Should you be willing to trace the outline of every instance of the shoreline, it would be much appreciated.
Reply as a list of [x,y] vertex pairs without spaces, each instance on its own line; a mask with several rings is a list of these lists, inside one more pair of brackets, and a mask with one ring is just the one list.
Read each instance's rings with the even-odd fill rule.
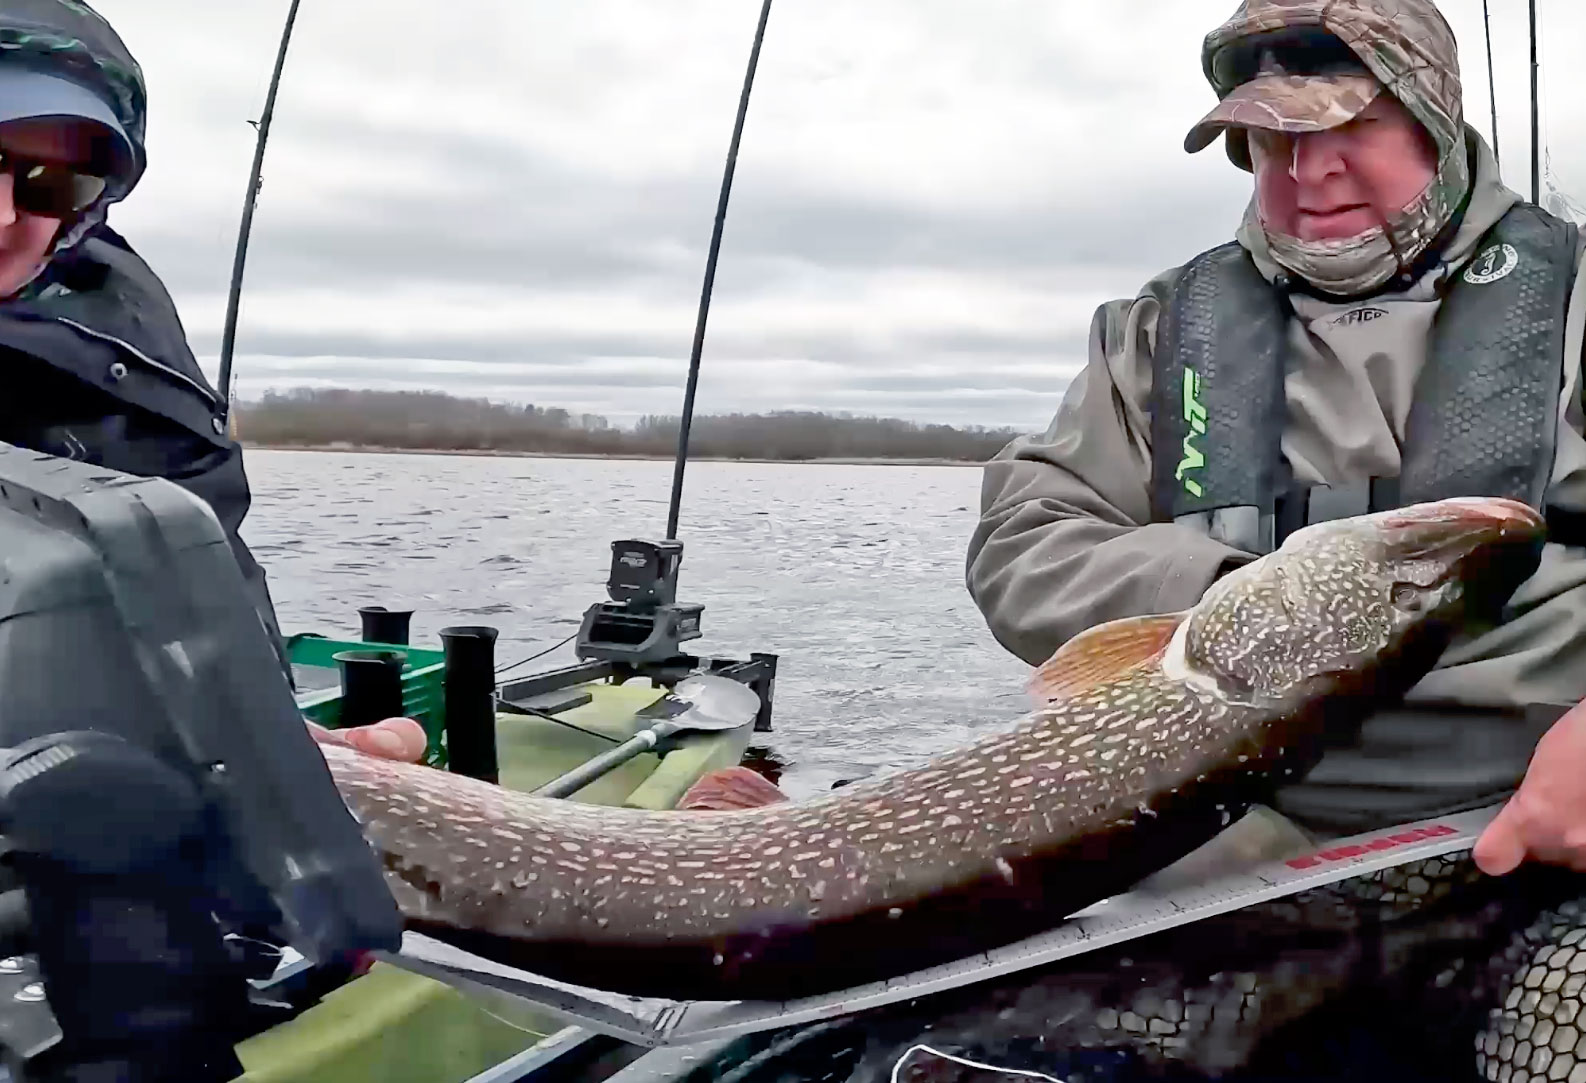
[[[632,453],[548,452],[506,449],[438,449],[393,447],[331,443],[310,445],[255,443],[242,439],[239,443],[246,450],[329,453],[425,455],[651,462],[674,462],[673,455]],[[875,458],[841,457],[803,459],[783,459],[690,455],[688,461],[772,465],[918,466],[976,468],[984,467],[986,461],[937,458],[879,457]]]

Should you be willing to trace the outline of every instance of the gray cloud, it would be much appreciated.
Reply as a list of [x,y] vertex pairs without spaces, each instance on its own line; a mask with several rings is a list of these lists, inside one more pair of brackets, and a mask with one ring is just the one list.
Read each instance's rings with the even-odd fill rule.
[[[673,366],[619,359],[601,362],[527,363],[498,364],[474,362],[408,362],[400,371],[423,378],[429,387],[440,381],[464,391],[468,386],[518,380],[525,385],[565,386],[620,385],[625,389],[668,390],[675,384]],[[813,383],[826,390],[849,390],[866,394],[923,393],[938,390],[1000,391],[1029,378],[1028,373],[1011,373],[983,367],[939,366],[935,371],[868,373],[855,364],[838,364]],[[321,380],[332,380],[347,373],[350,367],[361,375],[391,377],[382,360],[338,354],[326,357],[289,358],[258,356],[253,358],[256,373],[265,372],[278,376],[283,372]],[[732,368],[736,379],[757,383],[756,366],[777,365],[778,361],[740,362]],[[1062,367],[1052,366],[1055,379]]]
[[[720,176],[618,178],[569,168],[539,150],[502,147],[498,142],[443,135],[411,150],[410,165],[445,179],[430,192],[380,196],[378,176],[370,176],[369,191],[273,221],[268,188],[250,253],[249,283],[252,288],[345,282],[351,270],[366,287],[409,280],[481,281],[548,290],[596,282],[695,294],[699,286]],[[1129,221],[1119,221],[1114,193],[1089,189],[1012,209],[991,200],[939,210],[750,174],[735,186],[724,247],[725,288],[746,296],[779,288],[792,270],[932,269],[974,273],[1080,268],[1137,270],[1142,264],[1140,237],[1169,264],[1224,240],[1239,208],[1223,178],[1159,175],[1137,182]],[[181,219],[168,219],[142,231],[143,242],[161,255],[173,288],[213,289],[213,278],[184,277],[222,246],[195,233]],[[319,119],[296,137],[376,157],[397,135],[350,131],[333,141],[334,127]]]
[[[802,406],[1042,428],[1083,355],[1094,306],[1135,292],[1147,277],[1231,236],[1250,187],[1218,150],[1183,155],[1182,133],[1213,101],[1198,69],[1199,38],[1232,8],[1231,0],[1136,0],[1123,20],[1105,6],[1020,0],[970,6],[954,0],[807,0],[774,8],[738,168],[707,343],[701,409]],[[237,370],[244,393],[301,383],[435,387],[631,416],[678,406],[725,145],[758,5],[719,0],[471,1],[465,12],[397,0],[305,0],[276,118],[250,257]],[[198,352],[213,372],[239,204],[283,5],[241,0],[219,9],[190,0],[101,0],[142,62],[152,86],[151,165],[145,184],[112,218],[170,284]],[[1586,37],[1586,8],[1543,0],[1542,72],[1551,179],[1586,202],[1586,120],[1567,110],[1583,85],[1567,46]],[[1502,155],[1512,187],[1528,191],[1525,20],[1501,11],[1495,23]],[[1469,120],[1488,131],[1480,2],[1444,0],[1465,56]]]
[[[508,336],[473,335],[467,332],[429,337],[334,333],[299,333],[270,330],[248,336],[248,347],[255,354],[277,358],[306,372],[309,362],[333,365],[342,361],[384,362],[395,355],[415,364],[417,360],[525,364],[553,367],[592,365],[597,358],[653,359],[674,357],[680,347],[687,352],[691,330],[679,327],[676,335],[662,337],[614,332],[606,336],[542,334],[527,342]],[[837,339],[785,335],[746,341],[743,336],[722,335],[712,338],[708,353],[714,357],[728,351],[736,366],[781,365],[789,358],[819,356],[825,363],[864,366],[883,363],[900,348],[847,343]],[[1081,335],[1065,335],[1059,338],[986,334],[920,335],[906,350],[916,365],[933,357],[938,365],[968,359],[991,361],[1061,355],[1083,355],[1086,339]],[[877,374],[873,379],[900,378],[911,374],[907,371]],[[854,371],[854,379],[865,378],[865,371]]]

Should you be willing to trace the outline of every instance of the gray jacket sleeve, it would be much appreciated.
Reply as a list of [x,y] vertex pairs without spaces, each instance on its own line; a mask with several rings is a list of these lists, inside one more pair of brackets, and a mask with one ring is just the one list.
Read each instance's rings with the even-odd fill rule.
[[1051,426],[1042,435],[1019,437],[984,468],[980,515],[969,545],[965,582],[996,640],[1032,666],[1046,660],[1064,642],[1095,624],[1123,617],[1174,612],[1190,607],[1222,572],[1253,558],[1192,529],[1149,521],[1150,433],[1148,406],[1156,320],[1163,292],[1177,271],[1170,271],[1149,283],[1137,298],[1103,304],[1093,319],[1086,366],[1068,388]]

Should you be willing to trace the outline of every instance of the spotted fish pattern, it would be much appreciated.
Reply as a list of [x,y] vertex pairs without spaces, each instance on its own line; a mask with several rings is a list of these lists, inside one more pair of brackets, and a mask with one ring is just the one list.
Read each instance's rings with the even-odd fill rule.
[[385,865],[386,879],[411,927],[536,973],[626,993],[702,999],[779,998],[840,988],[958,958],[1033,934],[1186,854],[1233,820],[1273,782],[1314,762],[1322,735],[1381,697],[1402,692],[1432,665],[1465,609],[1469,579],[1508,579],[1511,591],[1534,565],[1542,521],[1532,509],[1510,501],[1458,500],[1308,527],[1274,553],[1228,575],[1190,613],[1106,625],[1065,645],[1035,680],[1045,704],[1011,728],[907,770],[812,800],[709,813],[630,810],[539,798],[425,767],[376,759],[333,745],[322,746],[335,783]]

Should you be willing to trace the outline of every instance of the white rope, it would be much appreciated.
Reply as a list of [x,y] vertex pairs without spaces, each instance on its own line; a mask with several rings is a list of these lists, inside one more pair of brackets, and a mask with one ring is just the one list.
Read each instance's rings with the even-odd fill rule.
[[1067,1082],[1039,1072],[1000,1067],[974,1061],[943,1052],[922,1044],[916,1044],[905,1051],[894,1066],[891,1075],[891,1083],[897,1083],[904,1063],[915,1051],[922,1051],[967,1067],[975,1068],[1017,1076],[1045,1080],[1049,1083],[1065,1083]]

